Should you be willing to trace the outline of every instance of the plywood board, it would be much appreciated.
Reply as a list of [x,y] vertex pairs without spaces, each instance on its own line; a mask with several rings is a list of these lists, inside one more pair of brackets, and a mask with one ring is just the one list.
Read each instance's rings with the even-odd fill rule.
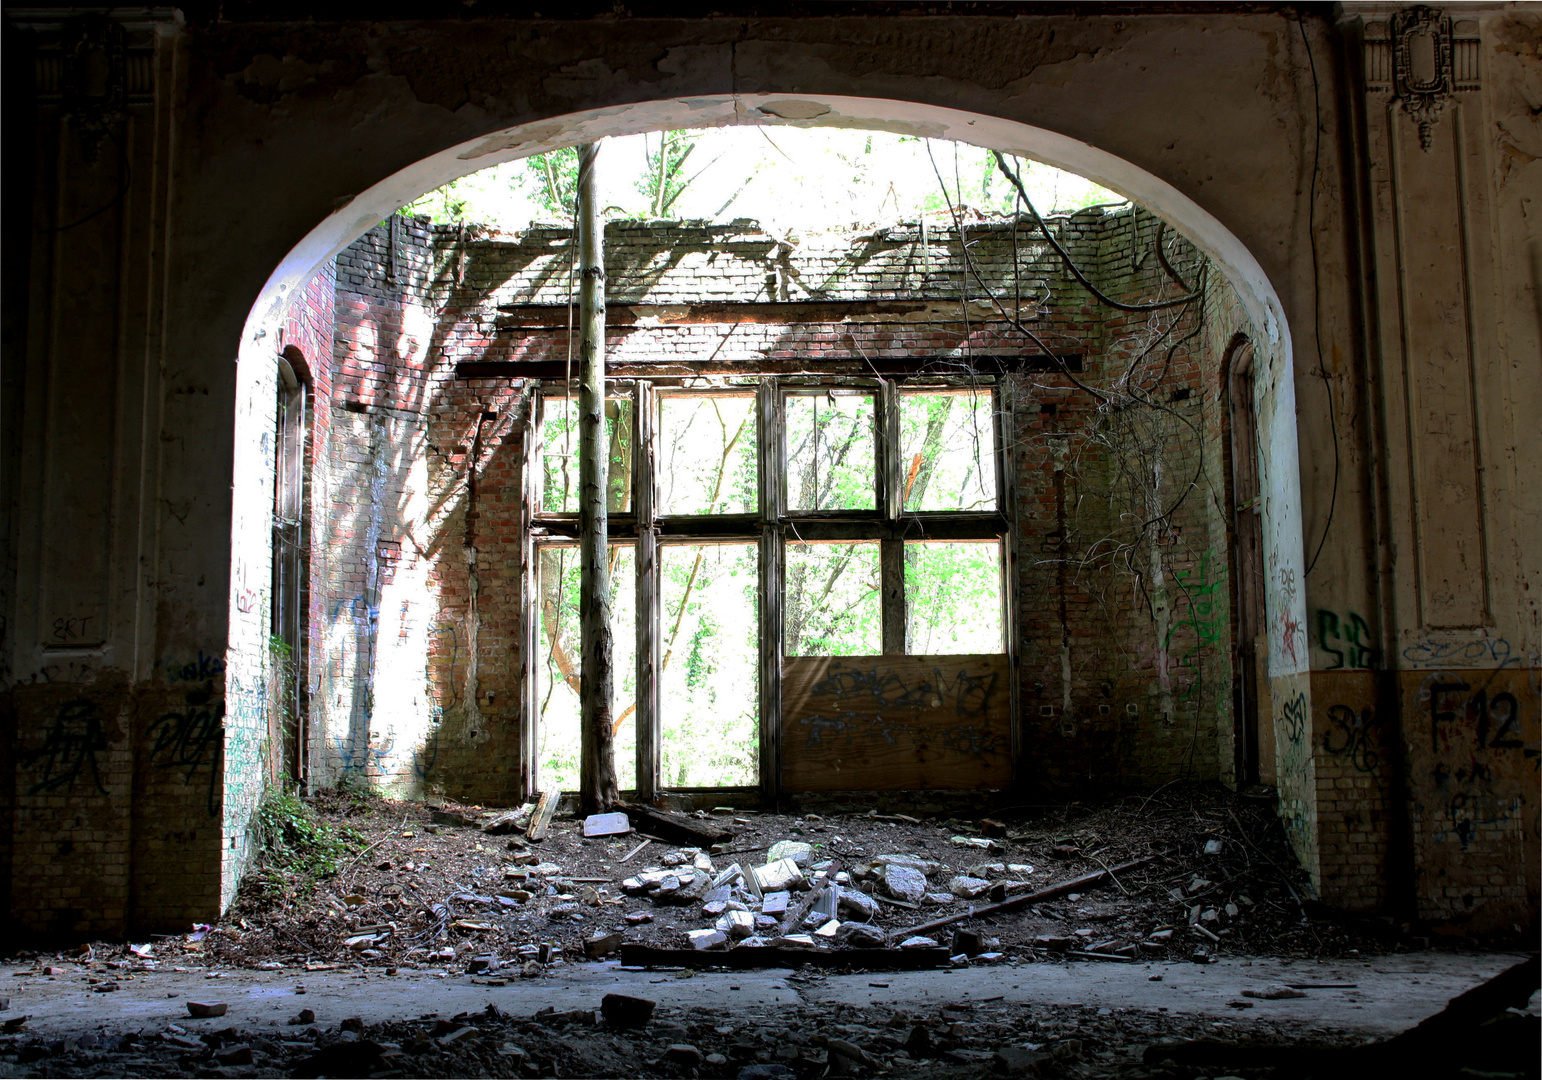
[[1010,708],[1006,656],[999,655],[788,657],[783,666],[783,790],[790,792],[854,790],[983,789],[1006,787],[1011,781]]

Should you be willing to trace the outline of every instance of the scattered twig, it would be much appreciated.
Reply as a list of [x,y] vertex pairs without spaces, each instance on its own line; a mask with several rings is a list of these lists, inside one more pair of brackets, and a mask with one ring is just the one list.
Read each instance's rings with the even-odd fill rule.
[[628,852],[619,862],[623,863],[627,862],[653,842],[653,839],[650,837],[645,839]]
[[389,830],[376,841],[357,855],[346,864],[343,870],[349,870],[366,855],[380,846],[387,839],[404,828],[409,815],[405,815],[399,825]]

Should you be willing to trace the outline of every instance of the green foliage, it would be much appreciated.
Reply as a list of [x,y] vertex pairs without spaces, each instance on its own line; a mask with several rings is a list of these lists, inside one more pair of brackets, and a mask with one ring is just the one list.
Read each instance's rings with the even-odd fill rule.
[[685,174],[684,167],[700,136],[700,132],[673,130],[660,133],[658,148],[654,150],[650,141],[646,156],[648,170],[634,181],[635,189],[647,200],[650,217],[657,218],[667,217],[672,207],[694,178]]
[[337,829],[326,821],[284,782],[270,790],[259,807],[253,821],[259,847],[258,863],[248,878],[248,887],[254,899],[271,901],[309,892],[318,880],[336,873],[347,856],[364,845],[364,838],[353,829]]
[[579,168],[577,147],[568,147],[524,159],[526,170],[526,182],[532,185],[534,202],[557,222],[572,221],[575,209]]

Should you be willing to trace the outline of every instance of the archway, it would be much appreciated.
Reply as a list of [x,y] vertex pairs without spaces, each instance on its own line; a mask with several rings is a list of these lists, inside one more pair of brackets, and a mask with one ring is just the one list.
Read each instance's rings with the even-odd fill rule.
[[[511,129],[442,151],[384,179],[318,224],[272,273],[249,317],[242,343],[242,378],[262,378],[265,343],[295,294],[320,265],[397,208],[428,189],[490,165],[594,139],[668,129],[753,124],[866,128],[955,140],[1038,160],[1085,176],[1124,195],[1177,228],[1225,274],[1245,310],[1248,334],[1257,344],[1256,406],[1262,443],[1263,543],[1273,582],[1301,580],[1300,504],[1289,336],[1279,299],[1256,259],[1223,223],[1169,184],[1122,159],[1077,140],[1012,121],[899,101],[834,97],[813,98],[763,95],[646,103],[577,114]],[[1305,667],[1305,647],[1288,633],[1271,632],[1271,675],[1290,676]],[[1269,619],[1277,627],[1304,626],[1304,602],[1298,593],[1276,590],[1269,598]],[[238,470],[236,494],[239,515],[243,480]],[[232,626],[231,642],[244,639]]]

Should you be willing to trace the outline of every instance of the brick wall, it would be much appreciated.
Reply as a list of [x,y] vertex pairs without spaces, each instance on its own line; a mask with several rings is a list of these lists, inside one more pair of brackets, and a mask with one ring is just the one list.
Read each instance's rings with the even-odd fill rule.
[[[369,233],[338,258],[326,565],[317,575],[324,615],[317,627],[315,732],[325,738],[317,780],[357,773],[401,794],[435,790],[496,805],[524,797],[519,768],[522,688],[521,432],[528,400],[520,380],[454,380],[453,364],[468,360],[563,360],[571,345],[565,329],[512,328],[498,306],[568,302],[568,233],[549,227],[506,238],[400,218]],[[1214,494],[1216,334],[1192,335],[1206,321],[1187,310],[1136,370],[1159,383],[1161,411],[1111,409],[1062,374],[1015,375],[1005,390],[1020,403],[1012,453],[1018,473],[1019,646],[1023,660],[1026,778],[1043,790],[1076,791],[1095,785],[1146,786],[1181,777],[1212,778],[1231,768],[1221,751],[1231,709],[1226,630],[1225,531]],[[905,299],[970,300],[970,325],[758,324],[612,327],[607,354],[615,362],[669,359],[756,363],[788,356],[855,359],[1032,352],[1023,336],[985,318],[991,295],[1016,304],[1011,272],[1015,252],[1029,325],[1054,348],[1084,357],[1088,378],[1103,383],[1125,370],[1174,313],[1109,313],[1070,278],[1051,249],[1000,223],[965,229],[977,277],[962,264],[960,239],[952,230],[916,227],[776,239],[744,220],[728,226],[609,225],[606,242],[610,305],[715,301]],[[1179,294],[1155,259],[1156,223],[1150,216],[1093,212],[1056,222],[1062,241],[1105,291],[1130,303]],[[1129,514],[1162,517],[1154,527],[1131,530]],[[1193,253],[1180,241],[1173,258],[1189,266]],[[1211,297],[1231,291],[1212,281]]]

